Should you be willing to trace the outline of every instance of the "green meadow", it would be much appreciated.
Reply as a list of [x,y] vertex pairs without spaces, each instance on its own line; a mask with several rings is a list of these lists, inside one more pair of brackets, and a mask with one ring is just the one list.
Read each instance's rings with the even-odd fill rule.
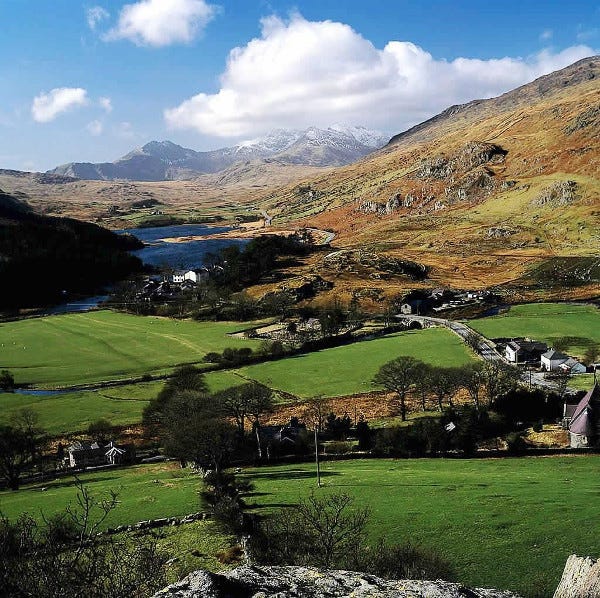
[[[143,520],[174,516],[181,516],[202,510],[204,506],[199,497],[200,481],[199,476],[191,473],[189,469],[182,470],[176,462],[136,466],[79,474],[78,478],[95,498],[106,497],[111,490],[118,494],[118,505],[109,515],[105,522],[104,528],[133,523]],[[0,492],[0,512],[9,519],[18,517],[22,513],[27,512],[33,517],[49,516],[63,511],[68,504],[77,505],[77,482],[74,477],[68,476],[40,484],[25,486],[17,492],[6,490]]]
[[38,318],[0,324],[0,368],[11,370],[17,383],[39,385],[48,387],[74,385],[129,378],[149,373],[158,374],[168,372],[179,364],[200,362],[207,352],[220,351],[227,347],[258,347],[257,342],[227,335],[250,325],[237,323],[181,321],[167,318],[138,316],[104,310],[99,311]]
[[371,381],[381,365],[401,355],[411,355],[428,363],[455,366],[464,364],[474,357],[457,335],[444,328],[430,328],[423,330],[403,332],[380,338],[296,356],[281,360],[244,367],[238,370],[240,376],[260,382],[276,390],[281,390],[304,398],[318,395],[330,397],[371,391],[377,388]]
[[537,303],[512,306],[507,312],[500,315],[469,321],[470,326],[488,338],[530,337],[540,341],[544,341],[551,345],[554,340],[561,337],[570,337],[569,350],[580,358],[591,343],[600,343],[600,310],[591,305],[564,303]]
[[555,457],[464,460],[438,459],[406,460],[359,460],[322,463],[324,488],[316,489],[314,466],[308,464],[248,469],[243,473],[255,484],[255,490],[245,501],[261,512],[297,502],[314,490],[319,495],[342,491],[354,497],[357,505],[368,506],[371,510],[369,533],[373,539],[383,536],[390,542],[411,542],[437,551],[450,561],[460,582],[473,586],[510,589],[526,596],[551,596],[560,578],[565,561],[570,554],[599,555],[600,542],[594,522],[600,520],[600,504],[597,499],[600,492],[600,456]]

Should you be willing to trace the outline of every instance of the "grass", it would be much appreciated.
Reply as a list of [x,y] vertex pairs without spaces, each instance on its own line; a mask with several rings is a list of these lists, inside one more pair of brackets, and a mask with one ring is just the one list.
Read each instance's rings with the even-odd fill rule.
[[[200,486],[200,478],[189,471],[180,469],[179,465],[172,462],[104,470],[79,474],[79,479],[95,497],[106,496],[110,490],[118,493],[118,505],[109,515],[105,522],[105,528],[134,523],[138,521],[173,516],[182,516],[203,509],[198,494]],[[27,512],[34,517],[49,516],[63,511],[68,504],[76,505],[77,488],[75,478],[70,476],[39,484],[26,486],[17,492],[0,491],[0,512],[10,519],[15,519],[22,513]]]
[[226,347],[257,347],[257,342],[227,336],[227,334],[243,328],[244,324],[236,323],[179,321],[167,318],[138,316],[109,311],[96,311],[9,322],[0,325],[0,368],[11,370],[17,383],[50,386],[65,386],[128,378],[149,373],[163,373],[182,363],[199,362],[208,351],[221,351]]
[[[243,377],[258,381],[276,390],[280,390],[305,398],[318,395],[325,396],[339,396],[369,391],[377,388],[371,381],[381,365],[401,355],[410,355],[429,363],[456,366],[467,363],[472,357],[470,352],[456,335],[443,328],[432,328],[424,330],[399,333],[378,339],[370,340],[293,357],[287,359],[259,364],[242,368],[238,372]],[[209,381],[214,374],[208,374]]]
[[[318,490],[319,495],[334,491],[351,494],[359,505],[368,505],[372,510],[369,531],[371,538],[384,536],[391,542],[409,541],[436,550],[452,563],[460,582],[473,586],[509,589],[524,594],[551,595],[558,582],[567,557],[573,553],[598,556],[600,548],[596,527],[582,522],[592,522],[600,518],[600,480],[597,474],[600,463],[599,456],[560,457],[483,460],[365,460],[330,462],[322,463],[324,489]],[[314,465],[289,465],[246,470],[244,475],[255,483],[255,493],[246,499],[249,504],[255,501],[261,511],[295,503],[316,489]]]
[[488,338],[530,337],[550,344],[557,339],[563,337],[570,337],[569,351],[580,357],[591,343],[600,343],[600,311],[592,305],[547,303],[518,305],[511,307],[507,313],[477,320],[470,321],[469,325]]
[[91,391],[83,391],[54,395],[39,396],[5,393],[0,393],[0,423],[8,422],[15,413],[24,408],[31,409],[38,414],[40,426],[53,436],[84,431],[90,423],[104,418],[116,426],[136,424],[141,421],[142,412],[151,397],[155,397],[163,386],[163,382],[151,382],[107,388]]
[[593,386],[594,382],[594,374],[581,374],[579,375],[572,376],[568,383],[569,387],[576,390],[582,390],[586,391],[590,390]]

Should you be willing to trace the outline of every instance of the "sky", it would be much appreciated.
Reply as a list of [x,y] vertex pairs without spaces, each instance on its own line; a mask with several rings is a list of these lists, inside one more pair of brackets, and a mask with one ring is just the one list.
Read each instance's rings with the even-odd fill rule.
[[492,97],[600,51],[600,0],[504,0],[500,2],[461,0],[135,0],[0,0],[0,168],[43,171],[64,163],[112,161],[151,140],[168,140],[199,151],[230,146],[280,128],[326,127],[335,124],[366,126],[391,136],[453,105],[479,98]]

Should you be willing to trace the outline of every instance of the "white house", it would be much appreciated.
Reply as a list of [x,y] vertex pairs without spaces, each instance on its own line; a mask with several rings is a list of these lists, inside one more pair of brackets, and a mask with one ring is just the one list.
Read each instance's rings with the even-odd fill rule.
[[522,363],[539,359],[542,354],[548,350],[548,346],[544,343],[533,341],[524,340],[520,341],[514,340],[507,343],[505,350],[505,357],[508,362],[513,363]]
[[204,269],[199,270],[191,270],[187,271],[184,275],[184,280],[188,280],[195,283],[198,283],[208,278],[208,271]]
[[181,272],[178,272],[173,274],[172,278],[172,282],[175,283],[182,283],[185,279],[185,273]]
[[547,371],[556,371],[562,363],[566,362],[569,358],[568,356],[560,352],[553,349],[549,349],[546,353],[542,354],[541,359],[541,367]]

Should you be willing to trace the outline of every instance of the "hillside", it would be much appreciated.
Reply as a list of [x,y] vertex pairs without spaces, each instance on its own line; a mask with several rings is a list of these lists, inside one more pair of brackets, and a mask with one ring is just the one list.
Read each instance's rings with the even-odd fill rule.
[[386,140],[378,134],[363,127],[346,128],[338,125],[324,130],[312,127],[304,131],[279,129],[265,136],[233,146],[210,151],[200,152],[177,145],[169,141],[152,141],[112,162],[96,163],[75,162],[56,167],[49,174],[88,180],[107,180],[152,181],[181,180],[191,179],[203,174],[218,173],[235,164],[269,158],[285,164],[327,167],[348,164],[383,146]]
[[[277,220],[336,231],[336,248],[358,247],[420,262],[432,267],[430,284],[480,288],[499,284],[514,298],[541,296],[568,297],[597,295],[600,287],[600,264],[597,256],[600,239],[600,153],[597,139],[600,132],[600,57],[586,59],[494,99],[480,100],[447,109],[441,114],[393,138],[385,148],[359,162],[270,195],[267,204]],[[375,285],[390,293],[407,288],[408,282],[397,278],[374,283],[371,271],[362,275],[340,274],[322,261],[306,265],[311,272],[320,271],[324,277],[337,279],[337,292]]]
[[117,235],[96,225],[67,218],[53,218],[36,214],[24,203],[0,190],[0,279],[2,283],[2,292],[0,296],[0,310],[24,307],[37,307],[54,303],[74,294],[96,292],[104,285],[143,269],[139,259],[130,255],[127,250],[139,248],[142,244],[134,237]]

